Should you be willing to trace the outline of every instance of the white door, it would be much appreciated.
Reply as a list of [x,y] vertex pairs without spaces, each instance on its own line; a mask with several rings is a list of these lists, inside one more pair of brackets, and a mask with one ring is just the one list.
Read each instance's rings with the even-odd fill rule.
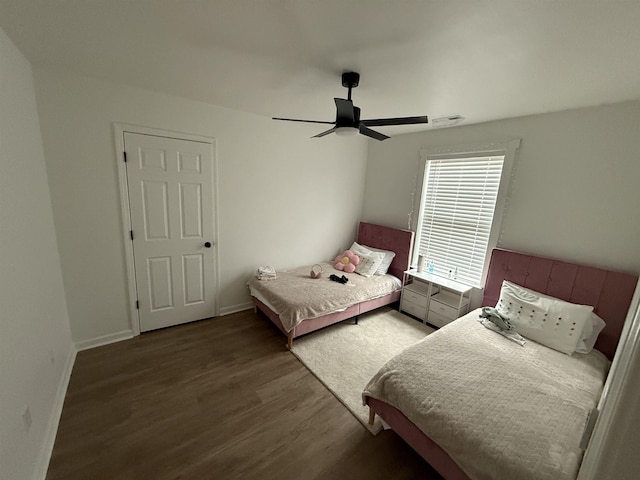
[[140,332],[147,331],[215,316],[214,255],[213,153],[211,144],[150,135],[124,132],[124,142],[127,162],[126,167],[130,206],[136,287],[139,305]]

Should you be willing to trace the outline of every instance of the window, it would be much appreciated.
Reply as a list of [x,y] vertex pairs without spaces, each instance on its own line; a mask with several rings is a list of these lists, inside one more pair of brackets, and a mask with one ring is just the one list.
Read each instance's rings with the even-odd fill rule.
[[424,163],[424,171],[416,229],[416,255],[422,255],[433,268],[433,273],[445,277],[455,278],[460,282],[476,287],[483,287],[488,260],[487,253],[496,246],[512,164],[520,140],[516,140],[504,145],[494,145],[484,149],[469,149],[462,151],[423,151],[421,156]]

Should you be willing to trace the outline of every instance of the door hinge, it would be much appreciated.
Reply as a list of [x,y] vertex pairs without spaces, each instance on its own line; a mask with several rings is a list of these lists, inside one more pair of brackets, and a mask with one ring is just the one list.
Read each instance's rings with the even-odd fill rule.
[[126,164],[127,160],[127,156],[126,151],[123,152],[124,161]]
[[134,235],[132,230],[130,230],[130,237],[132,241],[134,239]]
[[137,299],[136,304],[136,309],[139,309],[139,302]]

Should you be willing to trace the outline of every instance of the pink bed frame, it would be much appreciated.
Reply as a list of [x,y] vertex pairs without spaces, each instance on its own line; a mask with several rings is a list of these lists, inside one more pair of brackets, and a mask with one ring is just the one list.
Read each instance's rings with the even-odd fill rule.
[[[414,232],[368,223],[360,222],[358,228],[358,235],[356,240],[359,244],[395,252],[396,254],[389,268],[388,273],[402,280],[404,271],[408,270],[411,261],[414,238]],[[359,315],[377,308],[399,301],[401,292],[398,290],[388,295],[354,305],[342,311],[306,320],[295,327],[291,332],[287,332],[282,324],[278,315],[262,302],[256,298],[252,297],[255,308],[263,312],[288,338],[288,348],[291,350],[293,339],[325,327]]]
[[[607,324],[596,342],[596,348],[606,355],[609,359],[613,358],[638,280],[638,276],[550,259],[532,255],[499,249],[493,249],[483,299],[482,306],[492,306],[496,304],[499,297],[502,280],[507,280],[539,292],[574,303],[593,305],[595,311]],[[370,423],[377,413],[401,437],[436,470],[447,480],[469,480],[469,478],[451,458],[437,444],[421,431],[400,411],[387,403],[368,397],[365,401],[370,408]]]

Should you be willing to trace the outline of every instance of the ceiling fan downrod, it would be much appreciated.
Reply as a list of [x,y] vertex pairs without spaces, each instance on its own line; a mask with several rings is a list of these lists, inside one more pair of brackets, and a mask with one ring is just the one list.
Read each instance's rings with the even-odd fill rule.
[[352,88],[356,88],[359,84],[360,75],[356,72],[344,72],[342,75],[342,86],[348,88],[348,100],[351,100]]

